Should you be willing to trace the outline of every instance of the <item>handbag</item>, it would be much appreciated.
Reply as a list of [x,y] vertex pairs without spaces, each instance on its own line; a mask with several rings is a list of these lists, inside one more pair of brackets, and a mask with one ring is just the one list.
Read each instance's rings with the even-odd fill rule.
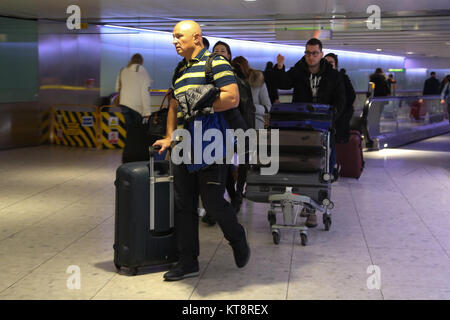
[[[153,112],[150,116],[147,125],[148,125],[147,130],[147,134],[150,135],[163,137],[166,133],[166,127],[169,108],[170,101],[169,98],[169,94],[166,94],[161,104],[160,108],[157,112]],[[167,106],[164,106],[164,103],[167,98]]]

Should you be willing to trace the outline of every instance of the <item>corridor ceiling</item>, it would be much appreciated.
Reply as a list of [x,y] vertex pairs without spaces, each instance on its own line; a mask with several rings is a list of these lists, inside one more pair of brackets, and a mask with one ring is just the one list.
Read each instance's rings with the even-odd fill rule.
[[[450,1],[446,0],[425,1],[421,0],[316,0],[312,1],[288,0],[259,0],[253,1],[235,0],[79,0],[0,0],[0,16],[16,17],[32,19],[47,19],[63,21],[70,15],[66,13],[67,6],[75,4],[81,7],[81,20],[90,24],[104,24],[133,27],[171,32],[175,22],[186,19],[193,19],[200,23],[205,36],[211,36],[285,44],[297,44],[304,45],[307,39],[314,34],[323,38],[324,46],[329,48],[400,55],[407,57],[439,57],[450,58]],[[367,9],[372,5],[378,6],[381,12],[380,29],[370,29],[373,21],[371,17],[374,11]]]

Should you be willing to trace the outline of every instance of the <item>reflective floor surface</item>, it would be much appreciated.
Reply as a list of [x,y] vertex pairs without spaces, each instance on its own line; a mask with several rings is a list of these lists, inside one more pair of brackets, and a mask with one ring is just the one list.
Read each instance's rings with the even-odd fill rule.
[[[273,243],[267,219],[267,204],[244,202],[238,219],[247,227],[252,254],[249,264],[241,270],[235,266],[232,253],[218,226],[209,227],[200,222],[200,276],[176,282],[163,282],[164,268],[144,268],[135,276],[128,276],[126,269],[117,274],[113,262],[114,218],[114,173],[120,163],[121,151],[47,146],[0,151],[0,260],[2,264],[0,275],[0,299],[282,299],[450,299],[450,133],[396,149],[365,153],[366,167],[360,179],[341,178],[332,188],[332,197],[335,203],[331,231],[325,232],[322,224],[309,231],[309,244],[301,246],[299,232],[283,230],[279,246]],[[74,281],[74,275],[80,275],[79,282]]]

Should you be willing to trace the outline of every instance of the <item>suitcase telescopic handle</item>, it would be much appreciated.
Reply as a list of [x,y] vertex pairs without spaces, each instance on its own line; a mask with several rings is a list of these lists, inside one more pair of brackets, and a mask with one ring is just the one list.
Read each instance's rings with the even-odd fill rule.
[[[150,231],[155,230],[155,200],[156,202],[155,195],[155,184],[157,181],[154,170],[154,156],[155,152],[160,150],[162,146],[155,145],[157,146],[149,146],[150,160],[149,166],[150,176],[150,198],[149,196],[150,204]],[[169,158],[169,176],[165,178],[158,178],[158,181],[167,180],[169,183],[169,188],[170,214],[169,212],[170,218],[170,227],[173,228],[174,224],[174,196],[173,175],[173,171],[172,162]],[[168,152],[170,153],[172,147],[168,147]]]

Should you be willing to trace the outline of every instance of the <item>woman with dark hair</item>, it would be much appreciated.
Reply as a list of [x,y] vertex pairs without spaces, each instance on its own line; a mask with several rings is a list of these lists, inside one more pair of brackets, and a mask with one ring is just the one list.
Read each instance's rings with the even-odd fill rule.
[[[354,111],[353,104],[356,98],[356,94],[350,79],[345,73],[339,72],[340,79],[343,83],[345,88],[346,102],[344,110],[341,114],[341,116],[335,120],[335,133],[336,139],[334,140],[338,143],[346,143],[349,141],[350,133],[350,122],[352,118]],[[336,161],[336,149],[333,145],[330,161],[333,166],[334,174],[334,179],[337,180],[339,173],[339,167]],[[333,69],[338,70],[338,56],[333,53],[328,53],[324,58],[332,65]]]
[[[240,165],[237,170],[237,179],[238,189],[241,192],[237,192],[235,188],[235,174],[236,169],[234,165],[230,164],[228,168],[226,184],[226,189],[230,198],[232,205],[237,212],[239,212],[242,202],[242,191],[239,186],[245,184],[246,174],[246,168],[244,165]],[[239,65],[231,63],[232,55],[230,47],[228,44],[222,41],[218,41],[213,47],[212,52],[223,56],[232,66],[238,83],[240,98],[240,103],[247,95],[251,100],[251,91],[250,86],[243,75]],[[216,222],[207,211],[201,221],[211,226],[215,225]],[[244,179],[244,183],[240,182]]]
[[216,53],[221,55],[226,58],[229,62],[231,62],[232,56],[231,50],[229,45],[227,43],[220,41],[219,41],[214,45],[213,49],[213,53]]
[[264,76],[262,72],[251,68],[246,58],[242,56],[239,56],[233,59],[233,64],[239,65],[245,78],[249,83],[251,87],[253,102],[255,106],[255,129],[264,129],[264,114],[269,112],[271,107],[271,103],[267,87],[264,80]]
[[271,103],[275,104],[279,103],[279,96],[278,91],[273,72],[273,63],[269,61],[268,63],[267,61],[266,67],[264,71],[264,78],[268,91]]
[[[350,79],[344,72],[340,72],[341,79],[344,84],[346,96],[346,105],[342,114],[340,118],[336,119],[336,124],[335,122],[336,130],[336,141],[339,143],[344,143],[348,142],[350,131],[350,121],[353,115],[354,111],[353,104],[356,98],[356,94]],[[331,64],[334,69],[338,70],[338,57],[333,53],[328,53],[324,58]]]

